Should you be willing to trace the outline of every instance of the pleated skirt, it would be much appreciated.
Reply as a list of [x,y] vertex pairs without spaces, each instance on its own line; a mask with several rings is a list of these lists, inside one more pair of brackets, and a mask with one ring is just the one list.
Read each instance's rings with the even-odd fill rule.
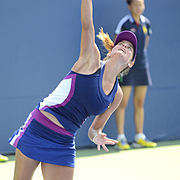
[[35,109],[34,111],[30,113],[28,117],[23,126],[21,126],[18,130],[17,129],[9,140],[9,143],[16,148],[17,148],[26,156],[30,158],[41,162],[53,164],[58,165],[73,167],[75,166],[75,158],[76,154],[75,145],[75,136],[70,133],[63,128],[62,128],[55,124],[40,112],[39,110]]

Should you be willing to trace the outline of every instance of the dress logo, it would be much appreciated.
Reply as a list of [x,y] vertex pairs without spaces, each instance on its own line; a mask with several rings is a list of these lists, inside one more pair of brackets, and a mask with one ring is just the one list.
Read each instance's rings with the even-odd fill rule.
[[145,35],[147,34],[147,30],[146,25],[143,25],[143,28],[142,28]]

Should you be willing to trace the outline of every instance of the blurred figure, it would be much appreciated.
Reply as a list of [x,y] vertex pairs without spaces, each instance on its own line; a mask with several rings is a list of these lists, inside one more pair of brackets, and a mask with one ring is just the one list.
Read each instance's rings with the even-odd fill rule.
[[8,161],[8,157],[4,156],[5,155],[0,154],[0,162],[3,162]]
[[152,32],[150,25],[150,21],[145,17],[142,14],[145,8],[144,0],[126,0],[130,14],[121,19],[115,31],[115,38],[121,31],[128,30],[134,32],[137,37],[138,43],[137,55],[136,60],[134,66],[130,71],[128,75],[123,77],[120,77],[119,82],[122,88],[123,94],[123,98],[119,106],[116,111],[116,118],[118,133],[118,138],[117,136],[118,143],[115,148],[127,150],[131,148],[130,147],[127,141],[124,131],[125,112],[131,92],[133,86],[134,88],[134,119],[136,130],[136,134],[134,140],[133,147],[155,147],[158,145],[153,142],[148,140],[143,132],[144,116],[144,103],[148,86],[152,84],[147,57],[147,49],[149,41],[149,38]]

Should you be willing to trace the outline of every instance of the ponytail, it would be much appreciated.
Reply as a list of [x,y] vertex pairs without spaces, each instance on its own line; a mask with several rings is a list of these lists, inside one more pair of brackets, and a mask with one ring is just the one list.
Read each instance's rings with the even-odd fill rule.
[[113,49],[114,45],[113,41],[110,39],[112,38],[110,38],[108,33],[104,33],[103,28],[101,28],[99,34],[96,36],[103,42],[103,46],[109,51],[111,51]]

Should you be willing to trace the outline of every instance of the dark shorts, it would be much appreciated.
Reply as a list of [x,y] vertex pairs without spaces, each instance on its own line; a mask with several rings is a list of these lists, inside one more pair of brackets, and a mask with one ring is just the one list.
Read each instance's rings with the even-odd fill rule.
[[17,131],[14,132],[13,136],[9,139],[9,143],[13,146],[17,148],[25,155],[30,158],[41,162],[59,165],[73,167],[75,166],[75,153],[76,155],[75,146],[75,137],[65,130],[65,129],[58,126],[51,121],[43,115],[40,111],[36,109],[29,115],[24,125],[20,127]]
[[141,86],[145,85],[147,86],[152,85],[151,75],[150,74],[149,69],[143,68],[145,69],[135,69],[131,68],[128,74],[128,75],[125,76],[119,80],[121,86]]

